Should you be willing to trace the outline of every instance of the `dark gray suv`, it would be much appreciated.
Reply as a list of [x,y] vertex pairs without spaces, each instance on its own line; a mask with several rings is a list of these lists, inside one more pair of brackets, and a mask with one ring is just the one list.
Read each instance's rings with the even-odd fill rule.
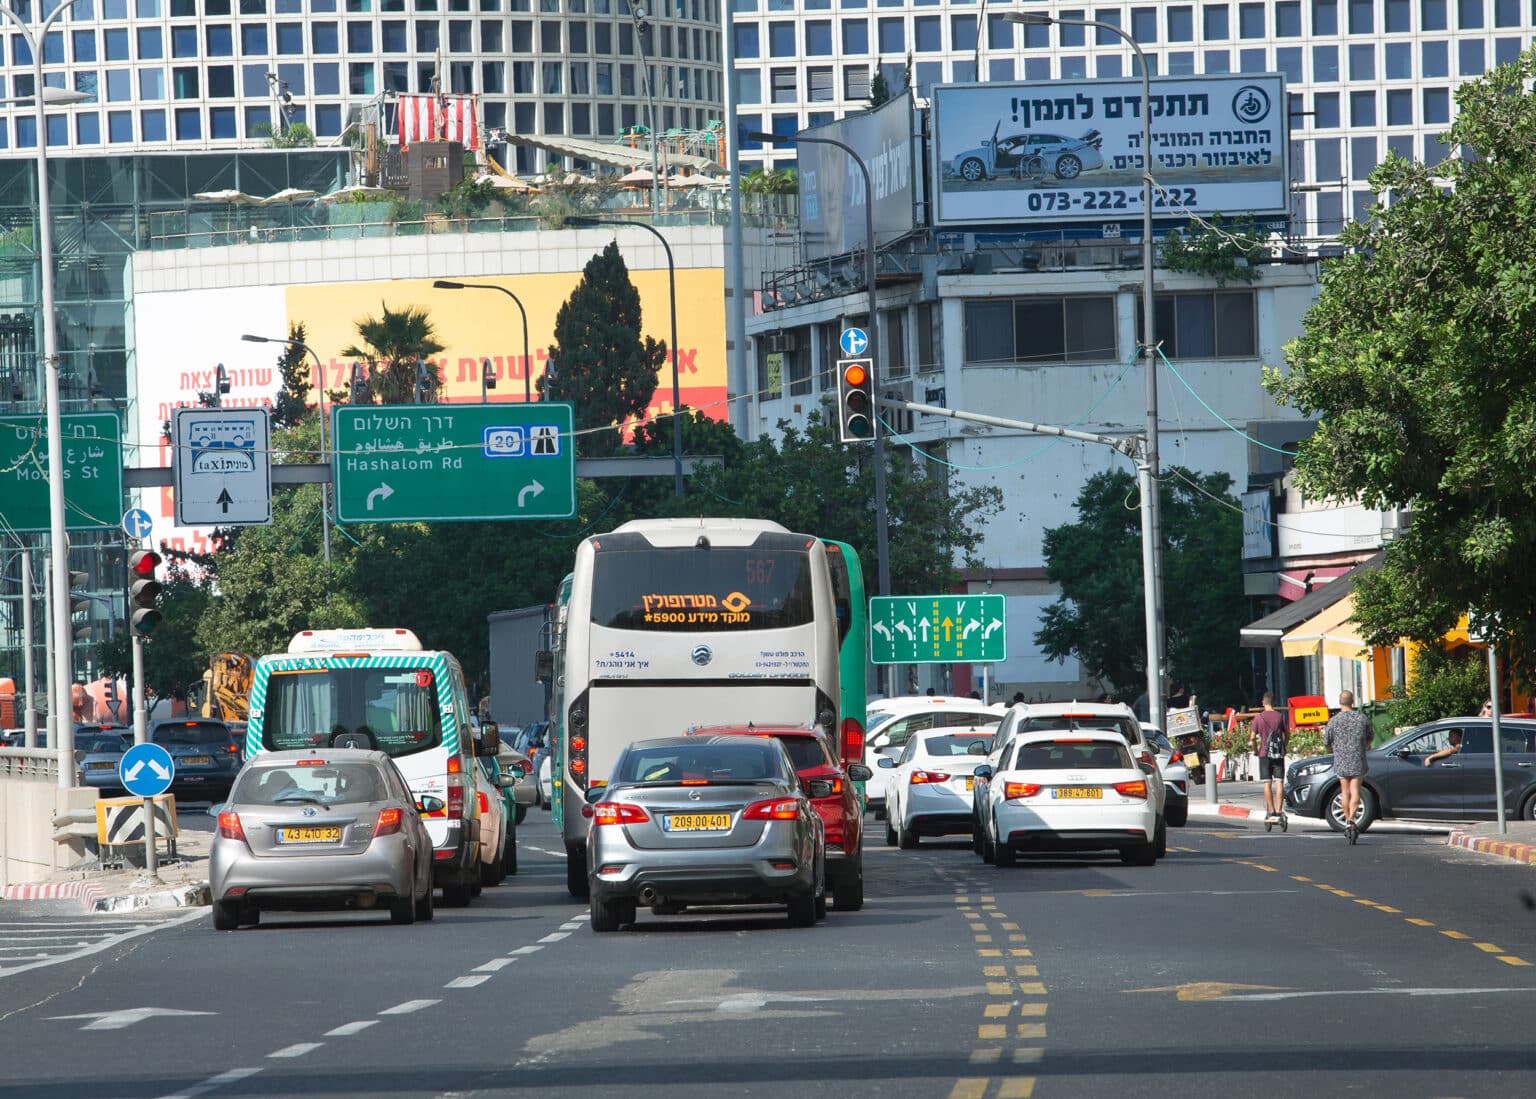
[[[1491,718],[1457,717],[1438,720],[1405,731],[1367,753],[1368,771],[1362,782],[1361,811],[1356,823],[1362,831],[1378,818],[1412,818],[1450,820],[1482,820],[1496,818],[1494,760]],[[1505,810],[1510,818],[1536,820],[1536,718],[1500,719]],[[1285,801],[1295,814],[1325,818],[1335,830],[1344,830],[1338,782],[1331,755],[1298,760],[1287,769]]]

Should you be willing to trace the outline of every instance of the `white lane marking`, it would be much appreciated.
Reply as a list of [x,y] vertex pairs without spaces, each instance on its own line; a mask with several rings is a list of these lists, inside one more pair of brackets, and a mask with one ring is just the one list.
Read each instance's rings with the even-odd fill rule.
[[556,857],[564,857],[566,852],[558,852],[549,850],[536,846],[520,844],[520,849],[529,850]]
[[238,1082],[260,1073],[262,1067],[250,1067],[229,1070],[176,1093],[160,1097],[160,1099],[194,1099],[227,1084]]
[[508,957],[494,959],[475,968],[474,972],[496,972],[508,965],[513,964],[515,959]]
[[379,1015],[402,1015],[412,1013],[442,1003],[440,999],[419,999],[405,1002],[380,1011]]
[[491,979],[489,974],[475,975],[461,976],[445,984],[445,988],[454,989],[473,988]]
[[369,1019],[352,1022],[335,1028],[325,1033],[324,1037],[334,1037],[351,1036],[377,1024],[380,1020],[374,1019]]
[[557,942],[569,936],[572,932],[553,932],[537,941],[542,944]]
[[1437,997],[1490,994],[1497,993],[1536,993],[1536,987],[1451,988],[1385,988],[1299,991],[1224,995],[1217,999],[1221,1002],[1255,1002],[1307,998],[1383,995],[1403,995],[1411,997]]
[[300,1057],[314,1050],[322,1047],[325,1043],[317,1042],[298,1043],[270,1053],[266,1056],[270,1059],[275,1059],[279,1058],[288,1059]]
[[509,952],[509,956],[517,956],[533,954],[543,948],[537,945],[525,945]]
[[43,967],[60,964],[86,957],[109,949],[127,940],[148,934],[161,928],[176,926],[200,919],[206,919],[205,909],[196,908],[179,917],[150,925],[139,926],[131,930],[69,953],[23,965],[9,966],[0,966],[0,977],[10,976]]
[[574,931],[584,927],[585,920],[573,920],[561,925],[561,930],[570,931]]

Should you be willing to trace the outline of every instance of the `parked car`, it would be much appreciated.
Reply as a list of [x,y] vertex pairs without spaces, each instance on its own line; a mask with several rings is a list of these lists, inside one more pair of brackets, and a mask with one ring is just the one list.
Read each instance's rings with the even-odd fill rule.
[[888,772],[886,836],[887,844],[908,849],[917,848],[920,838],[971,833],[974,772],[985,761],[992,730],[986,726],[925,731],[910,738],[898,759],[882,757],[881,768]]
[[213,927],[222,931],[258,923],[262,911],[323,908],[360,909],[387,907],[395,924],[433,918],[432,846],[408,786],[386,753],[359,749],[313,748],[262,754],[242,771],[221,813],[210,850],[209,869]]
[[[680,905],[787,904],[790,926],[807,927],[825,913],[824,826],[782,742],[770,737],[680,737],[633,741],[620,754],[609,782],[588,791],[587,867],[592,931],[606,933],[635,922],[638,904],[649,906],[654,914],[664,914]],[[810,792],[825,797],[816,780]]]
[[1103,168],[1102,135],[1094,128],[1075,138],[1053,133],[1035,131],[1000,137],[1000,120],[990,140],[984,140],[979,148],[968,149],[954,156],[951,162],[953,173],[969,183],[1002,176],[1053,176],[1062,180],[1074,180],[1084,171]]
[[1166,824],[1171,827],[1184,827],[1187,823],[1191,781],[1189,768],[1180,752],[1157,727],[1146,723],[1142,723],[1143,734],[1151,747],[1163,780],[1164,788],[1164,815]]
[[[832,894],[834,907],[841,911],[857,911],[863,904],[862,812],[854,782],[867,780],[871,772],[862,764],[851,764],[845,772],[831,743],[813,726],[698,726],[689,735],[770,737],[779,740],[787,750],[802,784],[822,819],[826,853],[826,885]],[[814,783],[818,793],[811,793]]]
[[868,719],[864,763],[873,772],[865,787],[866,802],[878,821],[885,816],[886,790],[889,772],[878,763],[881,756],[897,759],[913,734],[935,728],[983,726],[999,721],[1008,710],[1004,704],[989,705],[968,697],[952,696],[904,696],[880,700],[875,704]]
[[[1491,718],[1451,717],[1409,729],[1367,753],[1368,770],[1361,783],[1361,807],[1355,824],[1363,832],[1378,818],[1409,818],[1451,820],[1485,820],[1497,817]],[[1536,820],[1536,719],[1501,719],[1500,729],[1505,810],[1510,819]],[[1287,768],[1285,798],[1292,813],[1326,819],[1335,830],[1344,830],[1339,783],[1331,754],[1298,760]],[[1426,764],[1427,757],[1451,746],[1459,738],[1457,751]]]
[[986,802],[981,811],[982,857],[1000,867],[1012,866],[1020,853],[1116,850],[1124,862],[1151,866],[1166,849],[1166,827],[1146,773],[1118,733],[1099,729],[1023,732],[1010,741],[996,770],[987,767]]
[[226,799],[242,763],[242,747],[227,724],[221,720],[201,718],[176,718],[156,721],[149,728],[149,740],[165,748],[171,754],[175,769],[170,792],[180,799],[218,801]]

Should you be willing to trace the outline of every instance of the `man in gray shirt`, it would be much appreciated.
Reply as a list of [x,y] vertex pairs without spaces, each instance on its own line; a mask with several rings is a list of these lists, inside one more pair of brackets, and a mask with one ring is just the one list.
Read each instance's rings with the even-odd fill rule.
[[1339,697],[1340,711],[1331,718],[1324,731],[1324,746],[1333,752],[1335,771],[1341,779],[1341,813],[1348,841],[1352,845],[1358,841],[1357,817],[1361,803],[1360,792],[1361,778],[1367,773],[1368,763],[1366,753],[1373,739],[1373,730],[1369,718],[1354,709],[1355,699],[1352,691],[1342,690]]

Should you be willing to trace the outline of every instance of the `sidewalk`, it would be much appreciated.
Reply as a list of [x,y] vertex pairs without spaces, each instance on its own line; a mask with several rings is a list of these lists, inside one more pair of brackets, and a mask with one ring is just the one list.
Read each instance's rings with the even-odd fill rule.
[[[163,843],[157,882],[147,881],[142,866],[129,866],[119,869],[84,866],[55,873],[48,881],[0,887],[0,913],[48,914],[53,913],[122,913],[142,909],[169,909],[209,905],[207,867],[212,831],[201,827],[189,828],[184,819],[177,840],[176,859],[166,859]],[[190,807],[182,812],[185,819],[201,811]],[[136,848],[135,860],[142,862],[142,843]]]

